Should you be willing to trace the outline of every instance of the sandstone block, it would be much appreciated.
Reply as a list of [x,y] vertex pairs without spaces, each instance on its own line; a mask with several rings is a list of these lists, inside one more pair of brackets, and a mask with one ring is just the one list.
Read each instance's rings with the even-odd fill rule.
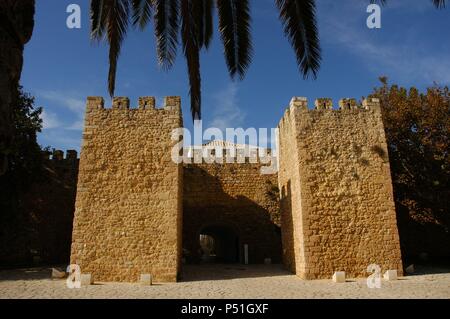
[[93,284],[94,283],[93,278],[91,274],[81,274],[81,286],[88,286]]
[[151,274],[141,274],[140,277],[140,281],[139,281],[142,286],[151,286],[152,284],[152,278]]
[[334,273],[332,278],[333,280],[333,282],[338,283],[344,283],[346,282],[345,273],[346,272],[339,271]]
[[387,270],[384,274],[384,279],[389,281],[393,281],[398,279],[397,274],[397,270]]

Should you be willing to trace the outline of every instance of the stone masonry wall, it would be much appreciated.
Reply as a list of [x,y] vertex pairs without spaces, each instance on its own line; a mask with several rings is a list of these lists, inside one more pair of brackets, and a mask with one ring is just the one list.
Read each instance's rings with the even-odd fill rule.
[[383,271],[396,268],[400,276],[403,271],[387,149],[379,102],[376,98],[364,102],[360,108],[353,99],[340,100],[340,110],[333,110],[331,99],[320,99],[316,101],[316,110],[309,110],[306,98],[294,98],[279,125],[280,131],[280,162],[279,183],[281,191],[282,227],[285,262],[301,277],[307,279],[330,278],[334,271],[345,271],[349,277],[368,276],[367,267],[371,264],[379,264]]
[[96,281],[122,281],[133,282],[139,279],[140,274],[152,274],[155,281],[168,282],[176,281],[180,269],[182,218],[182,167],[171,160],[171,149],[176,142],[171,141],[171,131],[182,126],[180,98],[170,97],[165,99],[164,109],[155,109],[155,98],[139,98],[139,109],[130,109],[128,98],[114,98],[112,109],[105,109],[103,99],[96,97],[88,97],[80,163],[72,242],[71,263],[80,265],[82,273],[91,273]]
[[189,252],[188,262],[199,262],[199,235],[203,228],[210,226],[228,226],[234,230],[239,238],[239,261],[243,263],[244,257],[243,245],[248,244],[248,252],[249,263],[264,263],[265,258],[271,258],[274,263],[281,262],[281,248],[280,221],[278,195],[277,175],[261,175],[261,164],[248,163],[242,164],[235,163],[219,164],[189,164],[184,167],[184,205],[183,247]]
[[294,125],[291,123],[296,120],[292,117],[294,112],[286,114],[283,120],[283,125],[279,127],[279,165],[278,180],[280,192],[280,209],[283,253],[282,256],[284,265],[292,272],[300,274],[305,272],[305,265],[304,250],[300,246],[304,241],[303,221],[301,213],[301,199],[299,158],[296,138],[297,134]]

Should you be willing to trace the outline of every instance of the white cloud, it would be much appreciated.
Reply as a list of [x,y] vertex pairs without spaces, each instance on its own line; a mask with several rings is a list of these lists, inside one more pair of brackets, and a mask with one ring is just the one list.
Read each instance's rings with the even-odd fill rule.
[[70,134],[66,134],[67,131],[57,130],[48,130],[43,132],[39,138],[40,144],[44,147],[48,146],[53,147],[64,150],[72,149],[79,150],[81,143],[81,138],[75,137]]
[[84,121],[85,120],[81,119],[79,120],[78,120],[68,127],[66,128],[69,130],[82,131],[84,127]]
[[72,111],[72,112],[84,114],[83,113],[85,110],[85,101],[81,99],[73,97],[68,94],[64,92],[48,91],[40,91],[38,93],[39,97],[50,101],[55,102],[64,107]]
[[45,129],[50,129],[59,128],[65,130],[69,130],[82,131],[84,123],[85,101],[81,99],[64,92],[50,91],[38,91],[37,96],[42,99],[53,103],[60,107],[64,108],[70,111],[73,115],[70,122],[65,121],[64,123],[58,118],[57,114],[50,112],[44,108],[42,116],[44,124],[43,127]]
[[52,129],[57,128],[61,126],[61,123],[56,114],[43,110],[41,117],[43,125],[43,129]]
[[[418,33],[418,29],[413,26],[409,27],[401,41],[378,36],[377,32],[383,31],[373,31],[369,33],[361,19],[365,13],[360,6],[342,6],[340,7],[328,8],[322,17],[324,21],[322,38],[324,42],[342,47],[351,55],[356,56],[366,64],[367,69],[377,76],[385,75],[409,84],[430,84],[434,82],[445,85],[450,83],[450,55],[432,49]],[[393,2],[392,7],[386,7],[400,11],[395,14],[403,14],[405,9],[411,11],[424,10],[434,10],[430,3],[419,7],[412,8],[409,2]],[[421,13],[413,12],[417,15]],[[342,19],[343,15],[347,18]]]
[[66,92],[50,91],[37,91],[36,96],[39,100],[39,104],[44,105],[43,111],[41,116],[43,121],[43,131],[39,136],[39,140],[44,146],[48,145],[62,149],[79,149],[81,141],[81,133],[84,123],[85,103],[83,99],[79,98],[75,95]]
[[213,96],[214,105],[213,118],[211,122],[210,127],[220,128],[224,133],[227,128],[236,128],[240,127],[244,124],[244,120],[246,115],[240,107],[239,108],[237,94],[238,96],[238,89],[236,84],[232,83],[222,91],[215,94]]

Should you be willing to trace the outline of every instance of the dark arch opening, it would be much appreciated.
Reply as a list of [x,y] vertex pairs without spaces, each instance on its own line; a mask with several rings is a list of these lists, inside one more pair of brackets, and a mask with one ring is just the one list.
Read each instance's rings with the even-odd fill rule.
[[239,247],[239,237],[232,227],[225,225],[210,225],[201,229],[199,238],[201,250],[201,260],[205,263],[238,263],[240,258]]

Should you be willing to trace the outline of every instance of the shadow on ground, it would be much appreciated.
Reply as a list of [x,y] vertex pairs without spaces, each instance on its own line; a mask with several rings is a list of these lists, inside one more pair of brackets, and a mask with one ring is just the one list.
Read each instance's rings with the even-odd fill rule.
[[450,265],[443,264],[433,265],[422,265],[414,264],[414,273],[406,273],[405,271],[405,276],[412,276],[427,275],[442,274],[446,274],[450,273]]
[[20,281],[32,280],[36,280],[51,279],[51,275],[52,271],[51,268],[42,267],[40,268],[28,268],[24,269],[4,270],[0,271],[0,281],[15,281],[22,280]]
[[247,278],[275,277],[278,276],[289,276],[293,274],[284,268],[284,266],[280,264],[264,265],[253,265],[231,264],[200,264],[198,265],[184,265],[183,268],[181,281],[184,282],[203,281],[220,280],[227,280]]

